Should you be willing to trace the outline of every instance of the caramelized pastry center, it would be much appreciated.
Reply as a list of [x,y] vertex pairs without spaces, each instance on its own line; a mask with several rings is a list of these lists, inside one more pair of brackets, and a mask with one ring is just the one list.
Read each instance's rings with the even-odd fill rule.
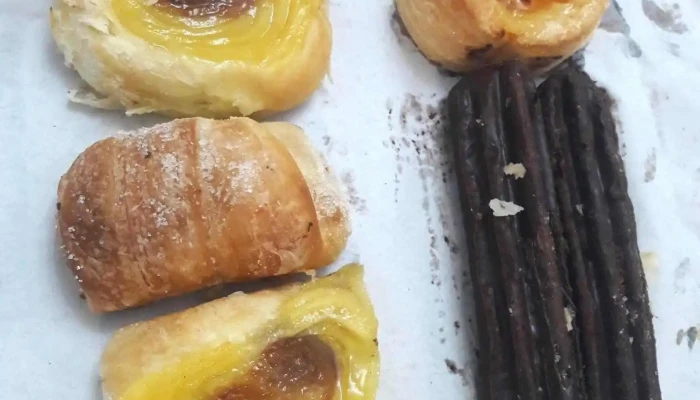
[[218,395],[215,400],[332,400],[335,392],[338,375],[333,350],[315,335],[307,335],[278,340],[266,348],[257,360],[242,384],[238,384],[225,390]]
[[160,7],[169,9],[190,17],[225,16],[234,17],[255,9],[254,0],[158,0],[154,3]]

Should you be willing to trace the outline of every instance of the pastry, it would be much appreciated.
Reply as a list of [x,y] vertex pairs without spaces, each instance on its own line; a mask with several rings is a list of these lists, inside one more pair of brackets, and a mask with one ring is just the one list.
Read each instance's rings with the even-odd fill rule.
[[100,365],[102,388],[106,400],[374,400],[378,382],[379,356],[377,341],[377,322],[362,281],[362,267],[351,264],[333,275],[302,284],[250,294],[236,294],[178,313],[129,326],[117,331],[104,350]]
[[173,116],[225,117],[263,112],[267,113],[290,109],[305,100],[319,85],[328,70],[331,46],[331,29],[327,18],[324,0],[56,0],[50,14],[53,36],[68,65],[74,67],[85,82],[97,93],[73,93],[73,100],[102,108],[125,108],[128,114],[157,112]]
[[[456,165],[474,287],[479,347],[484,355],[479,364],[480,399],[596,399],[661,400],[654,333],[646,283],[638,248],[635,221],[609,98],[585,73],[569,66],[542,83],[537,92],[523,65],[510,64],[471,73],[453,88],[448,98],[451,135],[456,151]],[[516,215],[496,215],[487,204],[494,198],[522,206]],[[504,165],[522,162],[525,173],[521,180],[504,173]]]
[[568,57],[585,44],[599,23],[608,4],[608,0],[395,0],[399,16],[409,34],[423,54],[429,59],[447,69],[458,72],[463,72],[488,64],[494,64],[508,60],[518,59],[535,69],[549,68]]
[[287,123],[259,123],[247,118],[236,118],[222,121],[194,118],[178,120],[99,141],[82,153],[62,178],[58,188],[58,229],[71,268],[91,309],[97,312],[120,310],[225,282],[240,281],[319,268],[333,262],[345,246],[349,231],[345,201],[337,183],[320,155],[314,151],[300,129]]

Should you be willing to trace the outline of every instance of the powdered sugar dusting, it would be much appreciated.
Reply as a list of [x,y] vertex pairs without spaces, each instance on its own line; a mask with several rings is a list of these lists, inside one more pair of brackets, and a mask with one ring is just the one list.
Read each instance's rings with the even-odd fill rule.
[[228,166],[228,171],[231,177],[230,180],[230,193],[231,191],[230,201],[234,203],[238,202],[241,197],[250,195],[257,190],[257,184],[260,173],[260,168],[256,160],[253,159],[241,162],[229,162]]
[[164,181],[166,185],[170,185],[174,187],[180,187],[183,180],[184,172],[184,166],[181,160],[180,160],[172,153],[167,153],[162,156],[161,161]]
[[169,223],[168,220],[168,216],[173,216],[174,214],[173,209],[162,202],[152,198],[151,198],[146,201],[153,208],[153,217],[155,221],[155,226],[158,228],[166,227]]
[[336,178],[329,173],[326,178],[327,178],[330,184],[320,186],[322,189],[317,186],[312,193],[317,214],[320,216],[328,217],[339,211],[345,213],[345,210],[349,209],[349,204],[345,195],[341,192],[339,183],[338,183]]
[[312,196],[318,217],[329,217],[339,211],[344,212],[350,207],[347,198],[340,189],[341,187],[338,180],[332,173],[324,157],[313,149],[314,163],[314,169],[309,176],[305,176],[307,183],[312,191]]
[[211,144],[207,137],[199,135],[198,141],[199,149],[199,167],[201,176],[204,181],[209,184],[211,193],[215,195],[216,191],[211,184],[213,180],[213,172],[217,164],[219,157],[218,153]]
[[219,201],[224,201],[235,204],[249,200],[252,196],[261,203],[265,203],[268,192],[261,187],[262,166],[273,168],[268,160],[267,154],[245,154],[250,150],[240,141],[245,139],[234,135],[227,137],[228,141],[219,141],[215,143],[211,138],[206,136],[207,129],[198,129],[199,161],[199,168],[203,189]]

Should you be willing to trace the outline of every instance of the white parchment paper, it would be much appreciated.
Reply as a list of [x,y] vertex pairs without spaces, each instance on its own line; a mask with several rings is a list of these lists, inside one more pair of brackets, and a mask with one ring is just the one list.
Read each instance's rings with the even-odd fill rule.
[[[302,126],[342,179],[352,204],[354,230],[349,246],[335,267],[352,260],[366,264],[366,280],[380,322],[381,378],[378,400],[428,399],[447,400],[474,398],[472,325],[464,307],[470,300],[463,292],[466,254],[449,151],[440,127],[445,123],[438,106],[456,79],[442,75],[420,55],[392,21],[393,7],[391,0],[331,0],[330,11],[335,35],[331,79],[301,108],[277,117]],[[115,329],[128,323],[191,306],[205,299],[203,293],[163,302],[147,308],[105,316],[91,316],[78,296],[77,287],[58,254],[54,229],[56,186],[60,176],[86,146],[116,131],[150,125],[165,119],[154,116],[129,118],[118,112],[99,111],[67,103],[67,92],[81,85],[54,49],[48,27],[49,0],[0,0],[0,400],[55,399],[91,400],[100,398],[97,365],[103,345]],[[656,331],[662,388],[666,399],[693,398],[700,387],[700,348],[694,349],[696,326],[700,324],[700,163],[700,99],[700,4],[696,1],[624,0],[610,10],[585,53],[586,70],[614,95],[631,192],[636,209],[641,250],[655,254],[658,262],[647,267]]]

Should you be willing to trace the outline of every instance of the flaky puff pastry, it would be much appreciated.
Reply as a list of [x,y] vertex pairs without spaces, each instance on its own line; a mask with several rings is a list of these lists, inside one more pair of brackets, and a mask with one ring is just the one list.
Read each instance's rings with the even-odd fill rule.
[[568,57],[585,44],[597,26],[608,4],[608,0],[395,0],[399,16],[409,34],[423,54],[429,59],[447,69],[458,72],[465,72],[484,65],[500,63],[507,60],[518,59],[536,69],[551,67]]
[[379,353],[376,340],[377,322],[362,280],[362,268],[358,265],[349,265],[332,275],[305,283],[251,294],[236,294],[178,313],[126,327],[116,332],[105,348],[100,365],[104,400],[368,400],[375,399],[379,369]]
[[268,113],[289,109],[304,101],[320,84],[328,69],[331,47],[331,29],[326,14],[324,0],[56,0],[50,14],[53,37],[66,60],[97,93],[72,92],[72,100],[101,108],[126,108],[128,115],[156,112],[172,116],[196,116],[221,118],[236,115],[250,115],[257,112]]
[[259,123],[247,118],[220,120],[193,118],[178,120],[133,132],[129,132],[97,142],[81,154],[60,181],[58,189],[58,229],[70,267],[92,310],[96,312],[113,311],[146,304],[153,301],[225,282],[240,281],[319,268],[333,262],[345,246],[349,232],[346,203],[338,184],[321,156],[314,150],[300,129],[287,123]]

